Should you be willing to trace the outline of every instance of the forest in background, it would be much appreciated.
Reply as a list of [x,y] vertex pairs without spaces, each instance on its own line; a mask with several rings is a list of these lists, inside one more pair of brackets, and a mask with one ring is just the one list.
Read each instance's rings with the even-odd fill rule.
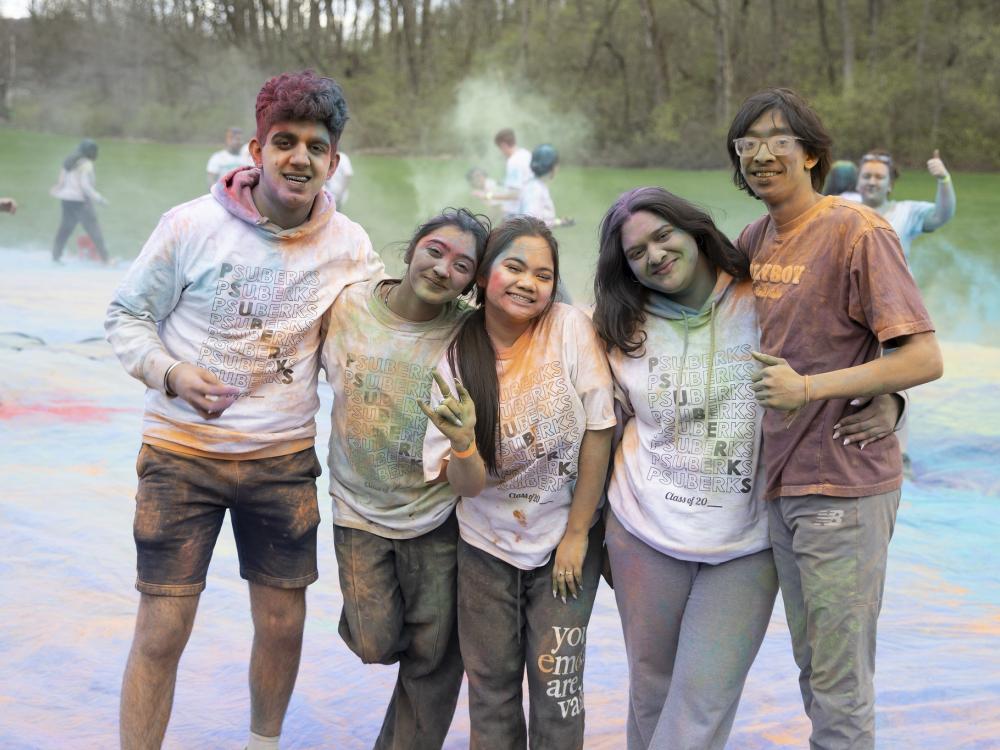
[[237,124],[252,132],[253,98],[265,77],[285,70],[312,68],[339,81],[345,90],[353,118],[344,140],[351,149],[384,149],[401,153],[481,155],[492,151],[492,133],[512,125],[526,145],[549,140],[575,163],[686,168],[716,167],[726,163],[722,140],[741,99],[766,85],[785,85],[799,90],[817,107],[835,138],[837,157],[858,158],[868,147],[888,147],[901,162],[920,166],[937,147],[949,166],[980,170],[1000,169],[1000,20],[994,0],[437,0],[32,0],[28,18],[0,19],[0,120],[17,127],[95,137],[120,136],[175,142],[216,142],[227,125]]

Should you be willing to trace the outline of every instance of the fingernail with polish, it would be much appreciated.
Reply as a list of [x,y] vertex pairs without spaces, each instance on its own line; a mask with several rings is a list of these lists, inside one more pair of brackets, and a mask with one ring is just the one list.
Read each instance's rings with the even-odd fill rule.
[[840,435],[839,429],[835,431],[833,435],[833,439],[839,439]]

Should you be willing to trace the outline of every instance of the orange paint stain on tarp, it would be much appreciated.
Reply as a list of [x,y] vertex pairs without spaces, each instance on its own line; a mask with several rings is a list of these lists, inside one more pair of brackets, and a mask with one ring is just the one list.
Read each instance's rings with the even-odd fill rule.
[[30,404],[16,403],[0,403],[0,420],[8,420],[25,417],[42,416],[48,416],[65,421],[78,423],[100,421],[108,421],[111,414],[120,413],[128,413],[134,410],[123,408],[105,407],[81,401],[62,400]]
[[967,626],[967,630],[973,633],[986,635],[1000,637],[1000,612],[977,620],[970,621]]
[[765,731],[761,736],[773,746],[782,747],[802,747],[803,736],[784,731],[774,732],[776,731]]

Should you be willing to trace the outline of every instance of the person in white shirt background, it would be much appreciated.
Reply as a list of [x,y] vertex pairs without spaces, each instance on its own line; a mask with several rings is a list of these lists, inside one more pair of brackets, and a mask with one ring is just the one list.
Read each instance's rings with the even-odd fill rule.
[[244,142],[242,129],[234,126],[227,128],[224,143],[224,148],[213,153],[209,159],[206,167],[208,187],[210,188],[219,178],[238,167],[253,166],[253,160],[249,152],[249,144]]

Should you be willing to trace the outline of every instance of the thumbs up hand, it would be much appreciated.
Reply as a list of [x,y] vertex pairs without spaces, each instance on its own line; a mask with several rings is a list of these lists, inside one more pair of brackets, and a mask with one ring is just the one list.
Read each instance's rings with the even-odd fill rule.
[[950,175],[939,155],[939,150],[935,148],[932,158],[928,160],[927,165],[928,172],[938,180],[942,180],[947,179]]
[[802,376],[789,366],[785,359],[757,352],[751,352],[753,358],[763,364],[762,368],[751,376],[752,383],[751,387],[758,403],[767,408],[788,412],[795,411],[806,405],[809,400],[807,377]]

